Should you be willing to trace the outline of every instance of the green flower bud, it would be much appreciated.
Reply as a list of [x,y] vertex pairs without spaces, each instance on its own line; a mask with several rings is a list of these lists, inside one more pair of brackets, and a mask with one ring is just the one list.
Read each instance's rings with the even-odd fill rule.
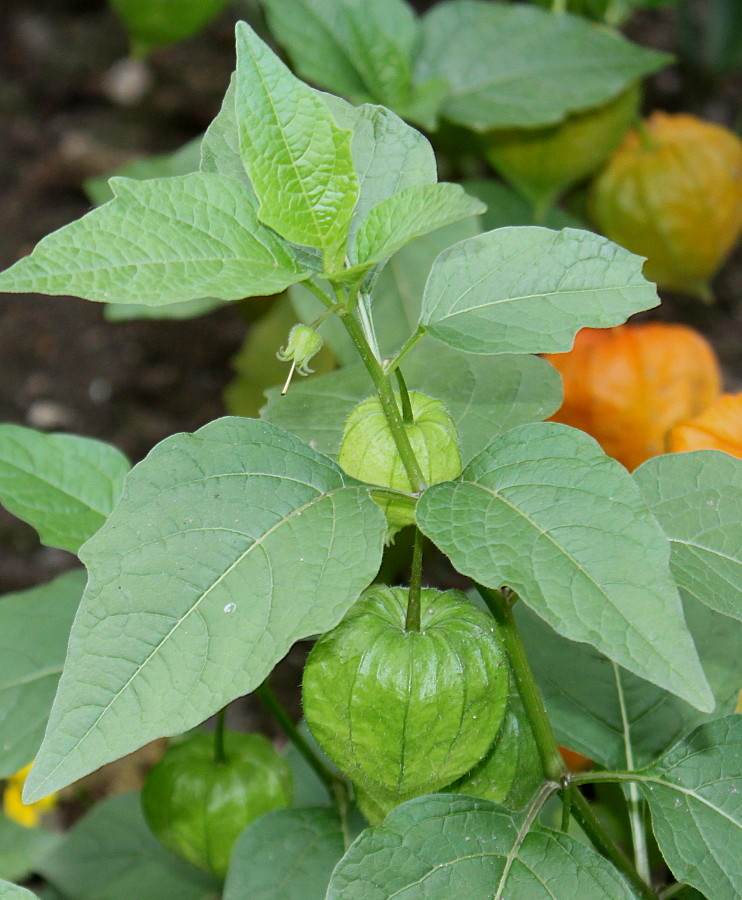
[[470,603],[460,591],[421,590],[421,631],[405,631],[408,589],[376,585],[366,590],[340,625],[322,637],[311,651],[304,670],[303,699],[306,720],[321,748],[358,787],[357,795],[365,814],[373,821],[380,821],[393,807],[406,800],[441,789],[483,760],[502,722],[509,696],[509,672],[493,619]]
[[[380,400],[375,396],[360,403],[347,418],[338,459],[339,463],[348,474],[367,483],[395,489],[407,493],[413,490],[387,422]],[[405,424],[407,435],[426,481],[430,484],[453,479],[459,475],[462,469],[458,434],[455,423],[441,402],[416,391],[410,391],[409,396],[414,422]],[[414,509],[402,501],[385,500],[382,504],[392,532],[414,522]]]
[[314,329],[307,325],[297,324],[291,329],[286,347],[280,349],[277,353],[277,358],[285,362],[291,362],[300,375],[308,375],[314,371],[307,366],[309,362],[319,351],[323,345],[323,339]]

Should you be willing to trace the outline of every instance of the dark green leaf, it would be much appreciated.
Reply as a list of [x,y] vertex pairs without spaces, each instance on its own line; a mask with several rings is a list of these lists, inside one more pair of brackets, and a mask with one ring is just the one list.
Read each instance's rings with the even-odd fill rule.
[[227,0],[110,0],[111,5],[123,21],[130,35],[133,46],[140,53],[149,51],[159,46],[184,40],[198,32],[225,7]]
[[724,615],[742,620],[742,460],[716,450],[703,450],[698,452],[671,454],[649,460],[633,473],[647,502],[669,539],[672,547],[671,568],[680,588]]
[[[38,828],[32,828],[21,826],[0,813],[0,879],[23,880],[35,871],[40,860],[53,849],[59,838],[57,834]],[[0,897],[6,897],[2,892],[2,883],[0,883]],[[12,892],[8,897],[13,898]]]
[[556,423],[540,423],[518,427],[502,435],[467,465],[459,479],[427,488],[417,506],[417,524],[449,557],[458,571],[490,587],[511,586],[534,611],[565,637],[589,644],[634,673],[675,693],[707,713],[713,709],[714,701],[683,617],[682,606],[669,571],[669,546],[630,475],[586,434]]
[[60,576],[46,585],[0,598],[0,748],[0,778],[6,777],[26,766],[32,761],[40,745],[64,661],[70,629],[85,586],[86,576],[81,569]]
[[350,483],[336,465],[279,428],[249,419],[227,418],[214,421],[194,434],[177,434],[158,445],[129,475],[119,506],[82,553],[91,578],[72,632],[68,656],[45,740],[25,788],[28,794],[41,796],[160,736],[182,733],[259,684],[296,640],[333,628],[377,572],[386,529],[385,518],[364,487]]
[[0,502],[12,513],[35,528],[44,544],[77,553],[81,545],[99,529],[116,503],[130,465],[125,457],[113,446],[96,440],[71,435],[43,433],[17,425],[1,424],[0,429]]

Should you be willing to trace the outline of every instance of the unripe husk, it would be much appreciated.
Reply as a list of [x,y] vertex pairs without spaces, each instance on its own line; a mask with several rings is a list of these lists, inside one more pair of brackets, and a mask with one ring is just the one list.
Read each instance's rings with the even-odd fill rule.
[[439,790],[474,767],[485,755],[504,718],[509,692],[508,666],[492,619],[458,591],[422,590],[420,631],[405,631],[408,588],[369,587],[339,626],[321,638],[310,653],[304,672],[303,699],[307,723],[322,749],[357,786],[364,813],[376,822],[403,800]]
[[[379,399],[375,396],[363,401],[353,410],[346,423],[338,459],[339,463],[348,474],[367,483],[411,493],[412,488]],[[427,484],[450,480],[458,476],[462,469],[458,433],[454,422],[441,402],[416,391],[410,391],[409,396],[414,422],[405,425],[406,432]],[[414,509],[408,504],[385,499],[381,504],[387,516],[391,533],[414,522]]]
[[708,297],[708,282],[736,243],[742,231],[742,142],[729,130],[688,115],[670,115],[655,111],[640,130],[630,131],[592,187],[590,202],[591,215],[598,228],[609,238],[635,253],[647,257],[644,267],[645,277],[661,286]]
[[485,158],[518,192],[533,204],[538,218],[542,219],[546,212],[565,191],[587,178],[606,162],[637,115],[640,97],[640,85],[634,85],[603,107],[574,114],[557,125],[531,129],[522,128],[498,129],[490,132],[483,137],[483,150]]

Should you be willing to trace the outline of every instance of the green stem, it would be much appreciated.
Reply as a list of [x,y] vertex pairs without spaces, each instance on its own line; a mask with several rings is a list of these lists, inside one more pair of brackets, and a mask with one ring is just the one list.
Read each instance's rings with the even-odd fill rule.
[[476,588],[500,627],[500,633],[521,698],[539,750],[545,776],[552,781],[560,782],[568,772],[560,754],[537,686],[520,637],[512,610],[517,595],[506,587],[500,592],[478,584]]
[[417,344],[426,334],[427,332],[424,326],[420,325],[415,332],[406,342],[394,358],[384,366],[384,373],[389,374],[396,370],[403,359]]
[[296,727],[286,711],[266,681],[265,682],[255,690],[256,696],[275,719],[290,740],[309,765],[326,788],[332,799],[336,798],[335,783],[338,779],[336,775],[328,769]]
[[422,567],[424,536],[419,529],[415,526],[412,561],[405,626],[405,632],[419,632],[421,627],[421,595]]
[[226,710],[226,706],[217,713],[215,726],[214,739],[214,760],[217,765],[224,765],[227,761],[224,738]]
[[407,425],[414,424],[414,417],[408,390],[404,378],[400,369],[396,369],[396,377],[399,388],[403,422]]
[[588,802],[578,790],[573,790],[573,797],[572,812],[583,830],[601,854],[607,858],[622,874],[629,882],[636,893],[643,900],[658,900],[657,894],[637,873],[630,861],[612,839],[595,815]]
[[328,295],[317,285],[310,279],[301,283],[312,293],[326,306],[330,309],[334,311],[336,305],[332,298]]
[[561,791],[562,797],[562,812],[561,829],[565,834],[568,833],[574,789],[568,776],[565,776],[562,781],[562,787]]
[[374,355],[356,318],[351,314],[344,314],[341,318],[362,359],[374,383],[388,424],[413,491],[418,492],[424,490],[427,485],[411,445],[392,389],[387,375]]

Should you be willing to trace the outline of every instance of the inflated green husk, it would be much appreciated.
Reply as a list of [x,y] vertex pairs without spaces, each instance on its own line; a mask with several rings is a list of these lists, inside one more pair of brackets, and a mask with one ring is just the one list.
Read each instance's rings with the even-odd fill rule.
[[[363,401],[352,411],[346,423],[338,459],[339,463],[348,474],[368,483],[409,493],[412,488],[386,419],[380,400],[374,396]],[[409,395],[414,421],[404,427],[427,484],[432,484],[458,477],[462,469],[458,433],[454,422],[441,401],[412,390]],[[409,505],[389,500],[382,503],[392,532],[414,522],[414,510]]]
[[490,800],[513,810],[522,809],[543,780],[543,770],[536,742],[519,696],[513,692],[502,725],[488,754],[477,766],[460,779],[447,787],[446,791]]
[[509,692],[508,666],[492,618],[471,604],[461,592],[422,589],[420,632],[405,632],[408,589],[374,585],[365,592],[340,625],[320,639],[311,652],[304,670],[303,697],[306,721],[323,750],[358,787],[363,811],[375,822],[402,801],[441,789],[473,768],[485,756],[504,718]]
[[241,831],[261,814],[290,805],[292,798],[292,780],[289,766],[263,735],[225,732],[226,763],[215,763],[214,735],[200,734],[170,748],[148,775],[142,791],[142,804],[145,817],[152,831],[166,847],[198,867],[223,878],[226,874],[232,848]]

